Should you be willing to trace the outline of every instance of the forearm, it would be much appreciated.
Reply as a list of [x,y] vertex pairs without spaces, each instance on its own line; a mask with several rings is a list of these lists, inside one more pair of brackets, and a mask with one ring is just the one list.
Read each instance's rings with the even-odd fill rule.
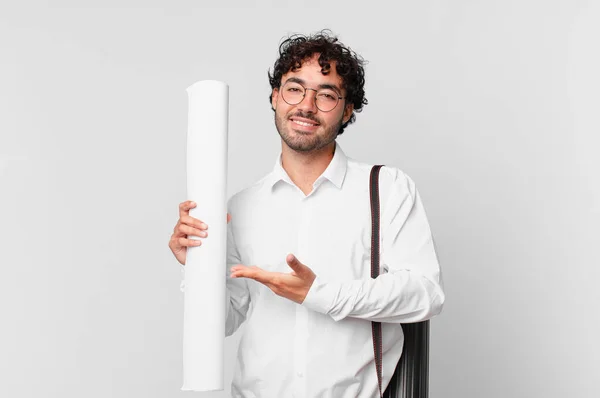
[[429,319],[439,313],[443,306],[445,296],[441,285],[435,277],[427,276],[408,270],[403,270],[384,274],[375,279],[346,281],[342,282],[334,281],[323,281],[317,277],[302,304],[310,309],[330,316],[336,321],[351,317],[373,321],[395,323],[404,323],[417,322]]

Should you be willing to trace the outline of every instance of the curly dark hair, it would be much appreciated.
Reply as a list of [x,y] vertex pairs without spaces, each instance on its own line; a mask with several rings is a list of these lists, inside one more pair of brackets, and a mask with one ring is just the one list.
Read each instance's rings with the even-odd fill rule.
[[[330,62],[335,60],[336,70],[342,79],[342,85],[346,92],[345,100],[354,105],[354,110],[350,119],[340,127],[338,135],[342,134],[346,126],[356,120],[355,112],[361,112],[364,105],[368,104],[364,90],[365,77],[364,66],[367,62],[348,47],[339,42],[337,37],[330,35],[327,28],[315,34],[307,36],[299,34],[291,35],[279,45],[279,58],[275,61],[273,73],[267,72],[272,90],[280,87],[282,76],[290,71],[295,71],[302,67],[302,62],[308,60],[316,53],[320,53],[318,61],[321,67],[321,72],[326,75],[331,70]],[[269,94],[269,102],[271,103],[273,94]]]

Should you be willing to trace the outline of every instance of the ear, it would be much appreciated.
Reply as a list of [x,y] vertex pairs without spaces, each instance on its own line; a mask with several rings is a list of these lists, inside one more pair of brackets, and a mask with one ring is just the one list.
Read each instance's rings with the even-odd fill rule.
[[343,123],[345,123],[351,118],[354,108],[353,104],[351,103],[349,104],[347,104],[344,110],[343,119]]
[[271,98],[272,108],[275,109],[276,109],[278,98],[279,91],[278,88],[274,88],[272,92],[272,100]]

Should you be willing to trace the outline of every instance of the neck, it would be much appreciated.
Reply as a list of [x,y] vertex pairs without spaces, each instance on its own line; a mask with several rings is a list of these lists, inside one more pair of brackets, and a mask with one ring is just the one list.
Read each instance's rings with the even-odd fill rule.
[[291,149],[282,141],[282,166],[291,179],[300,189],[306,193],[312,191],[312,187],[317,178],[321,175],[328,166],[333,158],[336,144],[335,141],[320,149],[315,151],[305,152],[299,152]]

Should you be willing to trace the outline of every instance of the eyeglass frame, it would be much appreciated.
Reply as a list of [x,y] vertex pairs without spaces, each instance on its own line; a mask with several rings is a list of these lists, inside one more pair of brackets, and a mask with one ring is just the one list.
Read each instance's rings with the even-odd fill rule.
[[[307,90],[311,90],[317,93],[320,91],[313,88],[308,88],[304,86],[304,85],[294,78],[290,78],[282,85],[280,84],[279,88],[281,92],[282,99],[289,105],[297,105],[303,102],[306,96]],[[302,98],[298,103],[292,104],[285,100],[282,88],[288,83],[295,83],[302,87],[304,90]],[[324,111],[319,108],[317,104],[317,95],[315,95],[314,100],[315,106],[322,112],[331,112],[336,108],[339,103],[339,99],[343,99],[347,98],[338,95],[336,105],[331,109],[327,111]],[[331,89],[333,91],[337,91],[332,88]]]

